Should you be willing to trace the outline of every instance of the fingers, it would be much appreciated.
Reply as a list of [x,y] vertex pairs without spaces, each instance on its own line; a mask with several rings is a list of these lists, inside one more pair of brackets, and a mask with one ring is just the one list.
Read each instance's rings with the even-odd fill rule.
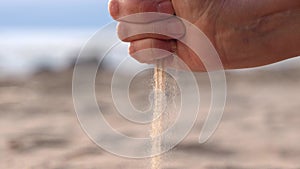
[[125,16],[126,16],[138,13],[149,12],[157,12],[169,14],[173,15],[174,11],[172,3],[170,0],[110,0],[109,6],[109,10],[112,17],[116,20]]
[[150,64],[156,61],[156,60],[164,58],[169,56],[176,51],[176,41],[172,40],[167,40],[169,41],[164,40],[152,39],[142,39],[144,40],[135,41],[131,42],[129,50],[130,55],[138,61],[142,63],[146,63]]
[[144,24],[139,24],[123,22],[119,23],[118,28],[118,34],[119,38],[123,41],[128,42],[144,39],[151,38],[166,40],[174,39],[178,39],[182,38],[185,34],[186,29],[182,22],[175,16],[168,19],[160,21]]
[[157,61],[163,59],[165,67],[178,69],[179,70],[190,70],[202,72],[207,71],[204,65],[198,56],[191,50],[186,46],[180,42],[173,40],[169,40],[147,39],[142,39],[144,40],[134,41],[130,43],[129,51],[130,55],[140,63],[153,64],[157,63]]

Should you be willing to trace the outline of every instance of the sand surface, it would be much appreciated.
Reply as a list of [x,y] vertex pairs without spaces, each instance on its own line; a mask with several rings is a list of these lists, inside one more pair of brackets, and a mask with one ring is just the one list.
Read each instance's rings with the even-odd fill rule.
[[[199,146],[197,139],[206,116],[205,112],[209,106],[208,101],[203,101],[203,110],[200,114],[196,125],[188,137],[177,147],[171,152],[165,155],[163,165],[165,169],[293,169],[300,168],[300,95],[300,68],[298,69],[288,69],[281,71],[277,70],[271,71],[265,70],[227,73],[228,89],[228,97],[223,120],[214,136],[205,144]],[[26,80],[0,80],[0,169],[120,169],[149,168],[149,159],[139,160],[124,159],[110,154],[96,146],[81,129],[76,117],[73,106],[71,89],[72,83],[72,70],[58,73],[41,72]],[[132,135],[146,134],[146,132],[125,123],[118,122],[119,118],[115,118],[113,114],[105,113],[107,117],[114,127]],[[106,112],[110,112],[110,104],[107,100],[106,95],[101,89],[108,86],[103,82],[97,82],[97,94],[98,102],[106,103]],[[203,88],[201,92],[203,98],[209,98],[209,90],[205,90],[209,85],[204,75],[197,75],[199,82]],[[140,93],[136,93],[133,97],[138,97]]]

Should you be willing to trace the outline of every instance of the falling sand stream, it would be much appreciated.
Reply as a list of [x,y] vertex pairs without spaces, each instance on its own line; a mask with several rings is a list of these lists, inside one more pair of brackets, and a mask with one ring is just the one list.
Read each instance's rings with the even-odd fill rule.
[[[156,152],[161,152],[162,144],[162,143],[161,139],[154,139],[158,136],[160,136],[163,131],[163,120],[164,122],[163,115],[160,113],[163,113],[164,106],[164,102],[166,83],[166,76],[164,70],[163,60],[157,62],[154,72],[154,78],[153,76],[154,82],[153,86],[154,94],[154,104],[153,117],[153,121],[151,127],[150,135],[152,139],[152,152],[156,154],[158,153]],[[151,169],[161,169],[161,165],[162,161],[160,154],[151,159]]]

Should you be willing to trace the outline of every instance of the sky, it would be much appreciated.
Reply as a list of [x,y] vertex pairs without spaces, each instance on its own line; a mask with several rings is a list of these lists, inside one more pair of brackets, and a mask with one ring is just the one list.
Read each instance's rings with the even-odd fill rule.
[[34,28],[36,29],[41,28],[45,28],[49,29],[54,28],[71,28],[75,29],[86,28],[98,28],[108,23],[112,20],[108,13],[107,5],[109,0],[0,0],[0,28],[12,28],[17,29]]
[[0,0],[0,75],[17,74],[31,73],[42,66],[46,65],[54,70],[68,66],[70,57],[77,56],[81,48],[92,35],[101,28],[112,21],[108,11],[108,0]]

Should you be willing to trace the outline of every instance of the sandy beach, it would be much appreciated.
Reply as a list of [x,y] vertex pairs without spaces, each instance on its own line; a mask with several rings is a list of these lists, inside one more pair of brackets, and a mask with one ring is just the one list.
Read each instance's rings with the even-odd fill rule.
[[[197,123],[187,138],[173,150],[164,156],[163,169],[296,169],[300,167],[299,161],[300,157],[300,131],[300,95],[300,68],[287,68],[283,70],[269,70],[265,69],[236,72],[227,72],[228,93],[226,106],[223,119],[218,129],[212,138],[205,144],[198,144],[198,136],[206,116],[205,111],[209,104],[206,100],[203,104],[204,108],[197,119]],[[149,159],[135,160],[118,157],[103,150],[94,144],[82,130],[77,120],[72,101],[72,69],[61,72],[43,72],[37,73],[28,79],[19,80],[13,79],[1,79],[0,84],[0,169],[7,169],[132,169],[149,168]],[[135,135],[146,133],[121,122],[117,122],[113,114],[105,114],[109,121],[113,123],[114,127],[130,134]],[[197,74],[199,85],[203,87],[202,94],[204,98],[209,97],[209,90],[204,90],[209,84],[203,74]],[[106,102],[105,95],[101,90],[102,87],[108,87],[105,83],[96,82],[98,102]],[[109,102],[106,101],[108,112],[114,110],[109,110]]]

